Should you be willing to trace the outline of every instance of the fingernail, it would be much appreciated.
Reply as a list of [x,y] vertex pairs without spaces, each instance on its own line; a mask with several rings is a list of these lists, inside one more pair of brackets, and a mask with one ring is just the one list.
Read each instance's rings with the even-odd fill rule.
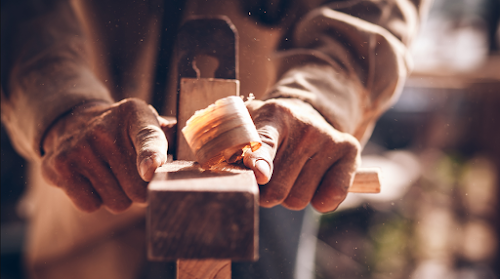
[[153,160],[149,157],[147,158],[146,158],[141,162],[140,167],[141,176],[143,179],[147,179],[146,175],[148,171],[152,165],[153,164]]
[[267,179],[269,179],[271,172],[269,164],[264,160],[261,159],[256,161],[255,164],[256,169]]

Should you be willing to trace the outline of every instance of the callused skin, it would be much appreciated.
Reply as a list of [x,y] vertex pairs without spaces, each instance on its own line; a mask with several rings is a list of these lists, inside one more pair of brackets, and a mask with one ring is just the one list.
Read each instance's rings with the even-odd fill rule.
[[260,202],[262,207],[271,207],[281,204],[290,209],[301,210],[311,202],[314,208],[321,212],[327,212],[335,210],[344,199],[353,180],[355,172],[360,163],[360,143],[352,136],[334,129],[315,109],[305,102],[295,99],[275,99],[266,101],[252,101],[247,105],[264,145],[258,150],[245,156],[244,161],[245,165],[254,170],[258,183],[262,185],[260,189]]
[[[83,211],[92,212],[103,206],[113,213],[122,212],[134,202],[142,203],[146,201],[147,181],[151,180],[155,170],[167,161],[168,139],[173,139],[174,121],[168,121],[160,117],[152,107],[137,99],[126,99],[117,103],[91,102],[81,105],[56,121],[48,131],[43,142],[42,173],[48,182],[63,189],[76,206]],[[295,99],[272,99],[265,101],[250,101],[247,106],[263,142],[261,149],[245,154],[244,164],[253,170],[260,185],[260,202],[262,207],[271,207],[281,204],[290,209],[299,210],[311,203],[319,212],[328,212],[336,209],[346,196],[360,161],[360,146],[358,141],[350,135],[336,130],[309,104]]]

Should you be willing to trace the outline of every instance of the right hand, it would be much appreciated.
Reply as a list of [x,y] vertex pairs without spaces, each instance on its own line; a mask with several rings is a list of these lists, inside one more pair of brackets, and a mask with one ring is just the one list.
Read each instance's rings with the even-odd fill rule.
[[360,145],[356,138],[349,134],[341,132],[328,123],[319,112],[306,102],[296,99],[281,98],[264,101],[254,100],[246,104],[262,141],[262,146],[254,152],[249,151],[245,155],[243,161],[246,166],[254,171],[257,181],[260,185],[260,205],[264,207],[271,207],[281,204],[288,209],[299,210],[304,208],[310,203],[318,211],[324,213],[335,210],[346,197],[349,188],[352,184],[355,172],[360,163]]
[[42,144],[45,153],[42,159],[42,174],[49,183],[63,189],[68,196],[77,207],[83,211],[90,212],[97,210],[103,204],[110,212],[117,213],[125,210],[134,202],[142,203],[146,201],[147,181],[151,180],[155,170],[167,160],[168,141],[162,128],[166,129],[169,124],[159,117],[155,110],[139,99],[126,99],[117,103],[112,104],[97,102],[81,105],[65,116],[58,120],[49,129]]

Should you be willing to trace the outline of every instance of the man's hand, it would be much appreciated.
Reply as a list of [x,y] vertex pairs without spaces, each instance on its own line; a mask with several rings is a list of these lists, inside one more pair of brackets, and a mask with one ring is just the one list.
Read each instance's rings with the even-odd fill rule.
[[251,101],[247,106],[263,142],[263,146],[258,150],[252,153],[247,153],[244,158],[244,164],[253,170],[260,185],[260,202],[262,207],[270,207],[281,204],[290,209],[303,209],[310,202],[319,212],[328,212],[336,209],[346,196],[360,161],[360,144],[353,136],[340,132],[332,127],[315,109],[308,104],[299,100],[291,99],[276,99],[265,101]]
[[144,102],[137,99],[127,99],[114,104],[110,104],[98,102],[82,105],[76,108],[69,114],[58,120],[48,131],[43,142],[43,147],[45,154],[42,158],[42,172],[45,178],[49,183],[62,188],[77,207],[84,211],[91,212],[96,210],[102,205],[112,212],[120,212],[128,208],[132,202],[146,202],[147,183],[152,177],[156,168],[166,162],[167,156],[168,142],[161,126],[169,124],[159,118],[155,110]]

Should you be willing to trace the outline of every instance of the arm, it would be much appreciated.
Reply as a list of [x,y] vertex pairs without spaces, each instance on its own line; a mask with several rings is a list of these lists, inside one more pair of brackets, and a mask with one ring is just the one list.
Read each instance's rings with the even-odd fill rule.
[[279,81],[269,93],[268,98],[292,97],[306,101],[319,111],[337,130],[354,135],[358,140],[365,142],[369,136],[376,120],[397,98],[407,76],[411,70],[411,61],[409,46],[417,31],[421,12],[425,11],[430,1],[413,1],[409,0],[395,1],[350,1],[334,2],[306,13],[294,26],[291,43],[286,44],[280,52]]
[[68,113],[73,107],[92,102],[113,103],[109,92],[97,79],[90,68],[89,62],[89,52],[82,29],[72,8],[69,1],[46,1],[35,8],[29,5],[29,11],[12,11],[16,16],[2,27],[8,35],[2,42],[2,119],[8,130],[18,151],[26,157],[34,159],[39,158],[42,154],[41,144],[43,136],[50,126],[61,116]]
[[[47,1],[31,11],[28,17],[20,19],[15,17],[6,27],[9,35],[5,40],[2,35],[2,118],[18,151],[26,157],[42,161],[42,174],[50,184],[62,188],[78,208],[87,211],[93,211],[104,205],[114,213],[128,208],[132,201],[143,202],[146,197],[146,180],[150,179],[156,167],[165,162],[168,145],[164,134],[160,128],[160,119],[148,105],[138,99],[129,99],[115,103],[108,90],[95,75],[92,67],[88,41],[70,1]],[[27,14],[23,12],[14,16]]]
[[267,184],[261,187],[261,202],[264,207],[280,204],[292,209],[303,209],[310,201],[317,210],[324,212],[333,210],[343,201],[352,182],[354,173],[359,163],[360,142],[366,142],[377,119],[396,99],[411,68],[408,46],[416,33],[420,11],[426,7],[426,1],[345,1],[333,2],[315,9],[299,8],[306,11],[290,28],[279,52],[278,83],[267,93],[267,101],[250,103],[249,108],[264,143],[263,148],[245,158],[246,165],[254,170],[260,184]]

